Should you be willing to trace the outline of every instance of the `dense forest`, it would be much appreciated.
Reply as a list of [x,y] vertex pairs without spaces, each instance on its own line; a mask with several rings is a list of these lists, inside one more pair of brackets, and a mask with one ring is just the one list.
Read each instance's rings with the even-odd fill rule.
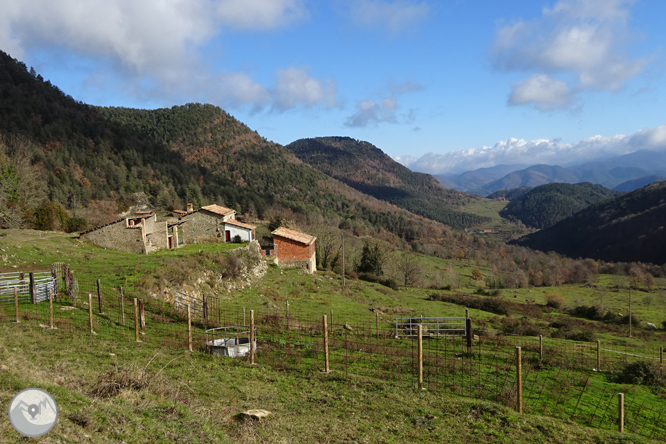
[[551,226],[560,221],[595,203],[617,196],[621,193],[606,188],[602,186],[589,183],[570,184],[564,183],[552,183],[529,189],[523,194],[512,193],[509,204],[499,213],[506,218],[514,222],[521,222],[528,226],[540,229]]
[[516,244],[544,251],[554,251],[572,257],[587,257],[609,261],[638,261],[662,264],[666,263],[666,231],[663,224],[666,219],[666,182],[656,182],[645,187],[609,200],[592,205],[550,227],[511,242]]
[[320,137],[322,138],[300,139],[286,146],[301,160],[328,175],[364,193],[406,209],[414,213],[460,229],[488,222],[488,218],[464,212],[455,211],[455,207],[480,198],[456,190],[445,188],[431,175],[414,172],[396,162],[378,148],[368,142],[360,141],[347,137]]
[[65,211],[72,217],[87,217],[88,226],[102,223],[140,201],[154,208],[165,210],[183,208],[187,201],[198,206],[213,202],[223,204],[249,216],[264,217],[267,211],[286,211],[338,221],[342,225],[356,230],[387,231],[408,241],[442,233],[438,224],[361,193],[304,164],[282,146],[267,141],[218,107],[198,104],[149,111],[120,108],[100,108],[77,102],[22,63],[0,51],[0,194],[0,221],[3,226],[46,227],[37,223],[48,213],[52,219]]

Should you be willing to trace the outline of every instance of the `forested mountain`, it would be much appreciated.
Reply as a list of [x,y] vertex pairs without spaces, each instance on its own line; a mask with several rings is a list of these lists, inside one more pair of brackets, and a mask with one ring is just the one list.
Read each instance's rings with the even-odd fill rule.
[[478,199],[478,197],[443,187],[432,175],[413,172],[394,160],[372,144],[347,137],[319,137],[321,138],[301,139],[286,146],[301,160],[322,172],[364,193],[386,201],[420,215],[457,228],[469,227],[490,221],[490,219],[473,214],[455,211],[455,207]]
[[482,190],[482,187],[489,183],[500,179],[514,171],[521,170],[527,167],[527,165],[515,164],[509,165],[501,164],[491,167],[481,168],[474,170],[464,172],[460,174],[451,174],[435,175],[434,177],[445,186],[457,189],[462,191],[479,194],[488,194]]
[[[216,202],[235,208],[240,213],[254,213],[262,217],[267,209],[277,207],[303,215],[323,217],[358,230],[387,230],[407,240],[425,237],[425,233],[441,233],[442,226],[361,193],[304,164],[283,146],[269,142],[222,110],[214,106],[195,104],[151,111],[116,108],[98,108],[75,101],[22,63],[0,51],[0,220],[4,226],[35,226],[41,200],[62,206],[72,213],[97,216],[102,208],[115,214],[131,205],[139,195],[144,195],[155,208],[183,208],[186,201],[199,205]],[[39,196],[29,190],[45,190]]]
[[516,244],[544,251],[554,251],[572,257],[587,257],[609,261],[639,261],[660,264],[666,263],[666,231],[663,224],[666,219],[666,182],[656,182],[632,192],[590,206],[550,227],[531,234],[512,242]]
[[521,222],[529,227],[538,228],[543,228],[553,225],[558,222],[597,202],[617,196],[622,193],[605,188],[600,185],[594,185],[590,183],[571,184],[561,183],[554,183],[535,187],[519,197],[514,197],[500,213],[501,216],[515,222]]
[[578,176],[577,174],[559,166],[541,165],[535,165],[524,169],[510,173],[501,179],[488,183],[482,187],[488,194],[498,190],[525,187],[535,187],[549,183],[557,182],[568,183],[578,182]]

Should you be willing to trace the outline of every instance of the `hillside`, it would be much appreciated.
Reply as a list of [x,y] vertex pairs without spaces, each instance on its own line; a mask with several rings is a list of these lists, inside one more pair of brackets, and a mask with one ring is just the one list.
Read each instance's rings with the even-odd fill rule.
[[420,215],[457,228],[464,228],[488,222],[487,218],[454,210],[454,208],[478,199],[478,197],[443,187],[432,175],[413,172],[394,160],[372,144],[347,137],[322,137],[309,139],[300,139],[286,146],[290,150],[301,160],[322,172],[364,193],[406,209]]
[[627,191],[632,191],[647,185],[654,182],[666,180],[665,176],[658,174],[647,176],[627,181],[615,187],[614,190],[626,192]]
[[[53,219],[53,207],[37,208],[43,199],[63,207],[72,214],[87,217],[89,226],[104,223],[140,200],[157,209],[183,208],[187,201],[197,206],[213,202],[222,203],[252,217],[265,217],[269,209],[290,211],[303,217],[319,215],[328,219],[336,219],[349,228],[371,233],[383,229],[407,240],[422,238],[426,232],[441,232],[441,226],[359,192],[307,166],[281,145],[269,142],[227,113],[212,105],[190,104],[169,109],[145,110],[94,107],[75,101],[22,63],[0,52],[0,126],[3,172],[1,190],[0,220],[4,226],[37,226],[35,219],[45,215]],[[460,219],[458,227],[475,222]],[[30,190],[46,190],[41,196]]]
[[553,225],[558,222],[597,202],[618,196],[619,192],[608,189],[600,185],[594,185],[590,183],[570,184],[558,183],[539,186],[528,191],[524,194],[512,198],[505,208],[500,212],[501,216],[513,221],[519,221],[530,227],[543,228]]
[[552,226],[514,241],[513,243],[544,251],[554,251],[572,257],[587,257],[609,261],[640,261],[663,265],[666,261],[666,252],[663,247],[666,243],[666,231],[663,226],[666,219],[666,182],[656,182],[645,187],[615,198],[595,204]]
[[534,187],[518,187],[520,188],[507,189],[499,190],[492,193],[485,197],[488,199],[495,199],[499,197],[503,197],[509,201],[517,199],[529,192]]
[[487,184],[482,187],[488,194],[498,190],[525,187],[534,187],[548,183],[559,182],[570,183],[578,181],[578,176],[574,173],[566,169],[559,166],[541,165],[535,165],[528,168],[510,173],[502,178]]

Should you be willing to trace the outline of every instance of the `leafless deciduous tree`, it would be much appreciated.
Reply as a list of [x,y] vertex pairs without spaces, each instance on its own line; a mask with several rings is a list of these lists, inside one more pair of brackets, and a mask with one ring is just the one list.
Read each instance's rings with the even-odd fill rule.
[[406,286],[417,286],[421,283],[422,269],[421,264],[416,256],[412,254],[406,254],[402,256],[400,263],[400,269],[403,279],[403,284]]

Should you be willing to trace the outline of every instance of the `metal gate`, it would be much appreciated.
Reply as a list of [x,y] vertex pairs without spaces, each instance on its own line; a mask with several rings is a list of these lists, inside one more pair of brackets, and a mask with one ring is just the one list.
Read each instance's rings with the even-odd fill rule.
[[418,326],[422,325],[422,333],[423,337],[462,337],[467,336],[467,325],[466,318],[462,317],[446,317],[424,318],[419,317],[417,318],[395,318],[395,337],[418,337]]
[[191,312],[195,316],[204,318],[204,305],[202,300],[178,291],[175,291],[175,300],[174,305],[176,309],[185,311],[187,310],[187,306],[189,303]]
[[[13,272],[11,273],[0,273],[0,304],[14,304],[14,292],[16,288],[19,303],[30,303],[30,281],[28,273]],[[35,304],[44,301],[48,301],[50,290],[54,299],[56,297],[57,283],[50,272],[33,272],[35,288]]]

